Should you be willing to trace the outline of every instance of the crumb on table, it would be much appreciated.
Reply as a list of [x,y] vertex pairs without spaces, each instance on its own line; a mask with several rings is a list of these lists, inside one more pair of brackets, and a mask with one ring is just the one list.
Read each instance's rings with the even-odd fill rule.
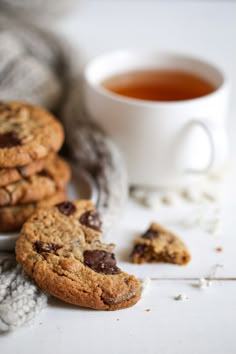
[[223,250],[223,248],[221,247],[216,247],[216,251],[218,252],[222,252]]

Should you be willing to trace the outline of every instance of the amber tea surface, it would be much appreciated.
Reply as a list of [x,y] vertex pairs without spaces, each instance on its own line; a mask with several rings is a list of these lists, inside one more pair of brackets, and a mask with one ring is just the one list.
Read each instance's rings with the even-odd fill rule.
[[193,99],[212,93],[216,88],[209,82],[205,79],[192,73],[176,70],[162,69],[160,70],[152,70],[134,71],[126,72],[112,76],[103,81],[101,84],[104,88],[116,94],[131,98],[152,101],[175,101]]

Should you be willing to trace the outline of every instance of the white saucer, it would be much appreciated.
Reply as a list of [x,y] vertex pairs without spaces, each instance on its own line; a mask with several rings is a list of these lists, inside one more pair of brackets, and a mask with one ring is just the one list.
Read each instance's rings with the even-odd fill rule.
[[[95,184],[92,178],[88,173],[83,170],[79,170],[72,167],[73,175],[72,180],[68,186],[67,190],[68,194],[68,199],[91,199],[95,205],[98,199],[98,192]],[[15,243],[19,235],[19,232],[7,232],[3,233],[0,233],[0,251],[14,251]]]

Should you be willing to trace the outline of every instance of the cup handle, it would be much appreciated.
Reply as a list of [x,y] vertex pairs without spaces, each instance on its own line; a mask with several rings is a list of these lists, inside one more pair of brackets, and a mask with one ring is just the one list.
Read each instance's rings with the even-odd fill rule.
[[194,126],[202,128],[205,133],[207,137],[209,142],[210,154],[209,160],[207,164],[204,168],[187,168],[183,171],[186,173],[191,174],[204,174],[208,172],[211,168],[213,165],[215,158],[215,145],[212,132],[207,123],[200,120],[194,120],[190,122],[190,126]]

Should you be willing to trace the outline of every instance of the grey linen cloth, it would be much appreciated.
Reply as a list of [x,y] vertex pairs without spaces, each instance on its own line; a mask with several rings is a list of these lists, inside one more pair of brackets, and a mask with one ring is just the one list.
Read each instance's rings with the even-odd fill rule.
[[[84,111],[80,77],[81,69],[78,63],[78,55],[65,40],[60,39],[55,34],[40,28],[22,17],[16,17],[14,10],[16,4],[26,10],[32,11],[31,1],[0,0],[0,100],[24,100],[40,105],[56,113],[63,122],[66,133],[66,143],[78,169],[83,168],[92,175],[99,191],[99,199],[97,205],[103,221],[103,228],[106,234],[118,218],[126,200],[127,192],[127,184],[126,171],[121,157],[115,145],[91,119]],[[45,306],[46,298],[24,274],[21,267],[15,263],[12,255],[4,255],[0,259],[0,331],[6,331],[14,329],[29,321],[39,310]],[[11,11],[5,12],[1,9],[7,9]],[[47,4],[46,0],[41,2]],[[25,13],[21,11],[21,15]]]

